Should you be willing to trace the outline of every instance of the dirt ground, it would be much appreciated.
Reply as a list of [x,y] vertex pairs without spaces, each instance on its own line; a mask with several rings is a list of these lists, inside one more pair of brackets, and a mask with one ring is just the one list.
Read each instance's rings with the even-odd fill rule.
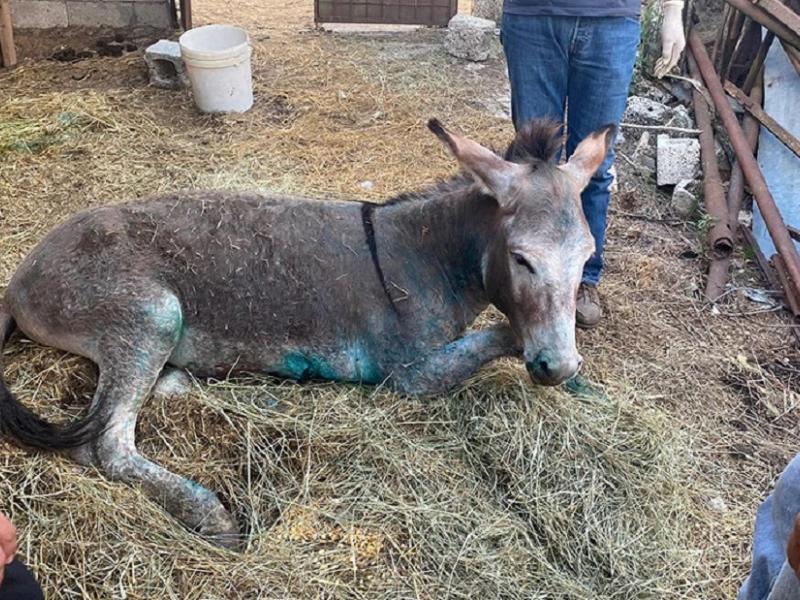
[[[18,263],[47,230],[77,209],[175,189],[212,187],[263,188],[319,196],[378,199],[422,186],[453,172],[453,165],[423,127],[427,117],[446,115],[453,125],[485,143],[500,147],[513,133],[507,117],[507,84],[500,56],[478,66],[457,61],[440,52],[442,32],[426,30],[399,35],[340,35],[315,31],[311,2],[295,0],[284,2],[195,0],[195,23],[229,22],[248,28],[254,43],[255,109],[241,117],[211,118],[195,113],[188,95],[149,88],[138,51],[116,58],[94,58],[66,63],[47,61],[26,64],[12,72],[0,73],[0,106],[9,111],[10,121],[36,121],[39,108],[25,101],[37,97],[68,114],[81,111],[89,120],[39,131],[30,140],[32,155],[5,148],[0,128],[0,283],[6,283]],[[667,194],[619,160],[620,186],[610,215],[606,271],[601,288],[607,315],[599,329],[578,335],[587,376],[610,394],[632,398],[633,409],[663,414],[666,426],[684,435],[694,471],[688,550],[707,580],[686,585],[688,592],[656,590],[634,597],[731,598],[748,571],[751,531],[755,510],[797,448],[800,362],[786,315],[775,307],[752,302],[750,290],[766,287],[743,249],[737,252],[731,285],[724,301],[714,308],[701,299],[707,262],[702,223],[680,221],[672,212]],[[46,413],[45,392],[56,384],[35,370],[70,371],[72,409],[91,394],[91,376],[73,359],[57,353],[36,354],[25,342],[13,343],[8,377],[18,393]],[[12,470],[43,468],[49,457],[26,458],[22,451],[0,445],[0,467]],[[45,566],[45,557],[33,549],[28,557],[54,592],[64,578]],[[70,597],[100,597],[99,588],[119,597],[96,581],[74,588]],[[12,513],[22,528],[30,526],[20,505],[6,506],[0,497],[0,508]],[[64,44],[61,39],[39,41],[39,56]],[[621,153],[630,155],[637,133],[627,130]],[[126,490],[113,492],[120,503],[136,501]],[[22,541],[27,553],[38,541],[29,535]],[[168,439],[149,430],[151,444]],[[173,458],[183,469],[193,461]],[[59,513],[43,513],[58,522]]]

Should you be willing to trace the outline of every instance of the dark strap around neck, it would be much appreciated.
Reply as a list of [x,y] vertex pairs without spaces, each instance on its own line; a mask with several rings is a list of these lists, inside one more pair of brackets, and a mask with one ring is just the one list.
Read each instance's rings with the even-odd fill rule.
[[386,283],[385,276],[378,257],[373,218],[374,211],[377,205],[367,202],[362,202],[361,211],[362,224],[364,229],[366,240],[377,276],[384,292],[394,312],[398,314],[398,309],[389,291]]

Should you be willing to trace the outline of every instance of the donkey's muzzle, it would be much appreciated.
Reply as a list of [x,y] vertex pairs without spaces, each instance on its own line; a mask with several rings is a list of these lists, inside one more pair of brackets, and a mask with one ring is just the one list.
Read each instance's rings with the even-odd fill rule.
[[530,376],[534,383],[541,385],[552,386],[558,385],[577,374],[582,364],[583,360],[580,356],[576,354],[571,357],[562,357],[549,350],[546,349],[539,352],[533,360],[526,362],[526,367]]

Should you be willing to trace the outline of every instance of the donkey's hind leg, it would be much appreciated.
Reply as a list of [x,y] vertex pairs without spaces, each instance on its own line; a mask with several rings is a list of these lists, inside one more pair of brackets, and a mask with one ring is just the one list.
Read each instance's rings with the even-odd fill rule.
[[235,521],[212,492],[192,481],[175,474],[142,456],[136,448],[134,436],[137,417],[142,402],[151,392],[180,335],[181,315],[177,300],[172,296],[168,301],[149,305],[147,310],[136,315],[136,328],[126,328],[125,332],[117,332],[105,345],[95,401],[101,403],[107,416],[107,427],[96,443],[97,456],[102,469],[113,479],[139,484],[147,494],[187,527],[224,546],[237,546],[238,531]]
[[[152,390],[152,397],[167,400],[188,395],[191,390],[191,379],[185,371],[167,366],[161,374]],[[92,466],[101,468],[101,464],[97,456],[95,445],[93,441],[68,451],[70,456],[75,462],[84,466]]]

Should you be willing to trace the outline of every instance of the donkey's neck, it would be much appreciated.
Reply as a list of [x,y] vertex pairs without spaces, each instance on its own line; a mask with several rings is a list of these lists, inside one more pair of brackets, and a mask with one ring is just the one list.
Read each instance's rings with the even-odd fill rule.
[[[376,209],[375,217],[381,231],[388,232],[392,237],[391,243],[396,253],[409,259],[436,264],[446,289],[452,294],[453,301],[459,304],[462,319],[468,324],[489,304],[484,286],[483,261],[494,231],[497,210],[493,200],[482,193],[470,180],[458,177],[415,195],[398,198]],[[419,285],[427,285],[422,280]],[[380,239],[378,246],[385,240]]]

